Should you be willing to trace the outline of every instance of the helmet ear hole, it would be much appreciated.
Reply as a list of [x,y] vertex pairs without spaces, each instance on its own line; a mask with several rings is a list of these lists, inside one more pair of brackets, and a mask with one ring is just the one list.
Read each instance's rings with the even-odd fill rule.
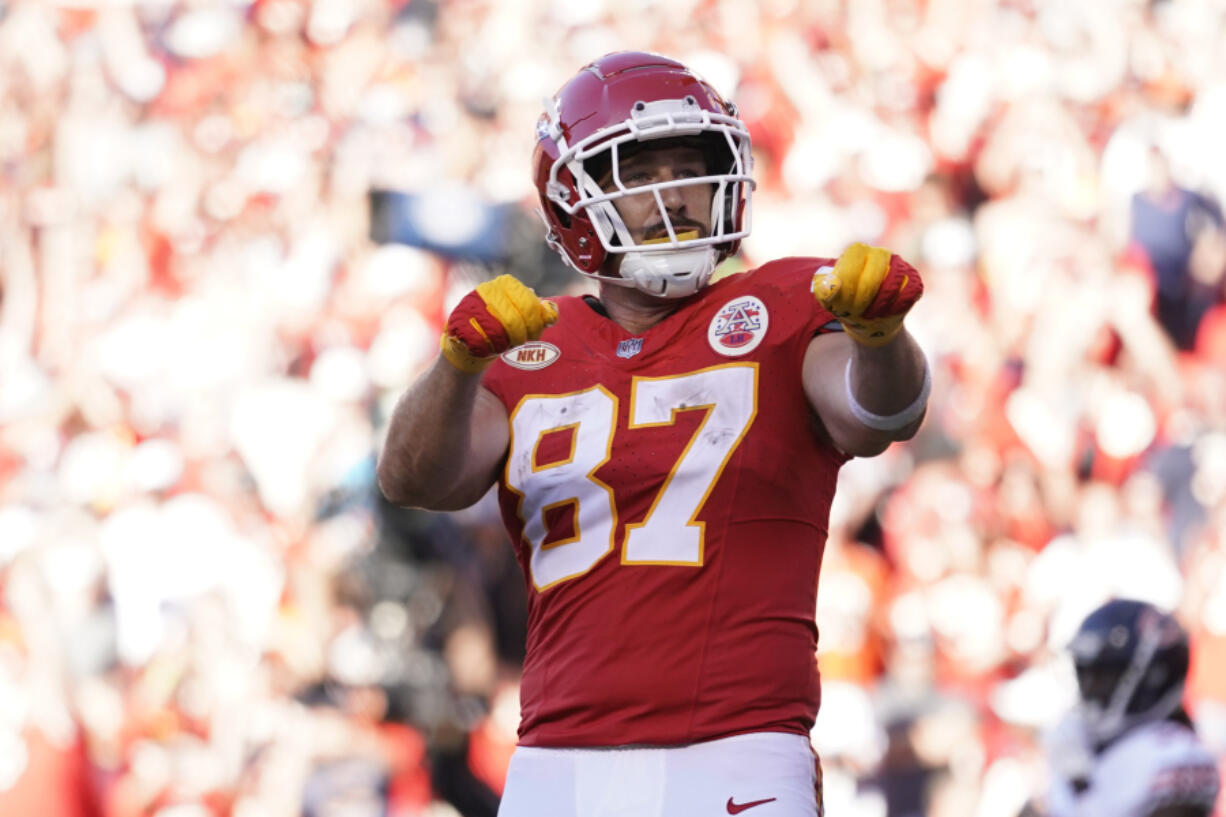
[[570,215],[551,201],[549,204],[551,213],[560,226],[564,229],[570,229],[572,224]]

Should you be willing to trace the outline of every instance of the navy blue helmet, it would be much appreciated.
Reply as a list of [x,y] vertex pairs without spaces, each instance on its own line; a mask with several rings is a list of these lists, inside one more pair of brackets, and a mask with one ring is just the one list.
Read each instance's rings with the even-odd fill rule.
[[1070,645],[1080,693],[1082,716],[1095,741],[1106,743],[1136,724],[1165,719],[1180,706],[1189,665],[1189,648],[1187,635],[1174,617],[1145,602],[1117,598],[1092,611],[1081,625]]

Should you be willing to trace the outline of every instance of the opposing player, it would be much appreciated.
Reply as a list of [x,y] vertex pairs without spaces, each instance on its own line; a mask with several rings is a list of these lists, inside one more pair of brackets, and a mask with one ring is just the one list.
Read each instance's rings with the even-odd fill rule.
[[1118,599],[1108,602],[1089,615],[1069,646],[1077,673],[1081,702],[1053,733],[1048,748],[1052,777],[1046,810],[1051,817],[1207,817],[1212,814],[1220,783],[1214,756],[1201,744],[1181,703],[1190,659],[1187,637],[1174,618],[1140,601]]
[[789,257],[710,284],[713,270],[748,233],[752,179],[749,135],[732,105],[681,64],[650,53],[619,53],[597,59],[564,85],[539,121],[533,167],[549,242],[574,269],[598,281],[599,296],[544,301],[509,276],[484,283],[458,303],[446,325],[440,359],[399,401],[377,470],[383,491],[393,502],[436,509],[467,507],[497,483],[502,515],[528,581],[530,604],[520,732],[501,807],[502,815],[749,814],[753,817],[820,814],[820,773],[807,740],[818,706],[815,611],[816,587],[837,471],[852,456],[871,456],[914,434],[923,419],[930,380],[923,355],[902,324],[923,288],[916,270],[886,250],[853,244],[838,260]]

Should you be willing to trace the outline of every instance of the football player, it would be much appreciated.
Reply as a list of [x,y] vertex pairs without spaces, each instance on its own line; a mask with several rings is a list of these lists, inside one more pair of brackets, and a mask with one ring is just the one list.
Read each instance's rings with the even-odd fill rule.
[[1070,645],[1080,696],[1078,707],[1055,729],[1047,747],[1052,776],[1046,811],[1053,817],[1207,817],[1212,814],[1220,785],[1215,758],[1200,742],[1181,703],[1189,664],[1188,638],[1176,620],[1148,603],[1117,598],[1093,611],[1080,627]]
[[902,323],[923,289],[915,269],[887,250],[856,243],[835,258],[786,258],[710,283],[713,270],[750,233],[751,139],[734,106],[684,65],[652,53],[615,53],[588,64],[561,88],[539,120],[533,170],[549,242],[574,269],[598,282],[598,295],[543,300],[508,275],[482,284],[460,301],[448,319],[437,362],[400,398],[377,469],[382,490],[392,502],[435,509],[465,508],[497,484],[503,520],[522,564],[530,599],[518,748],[512,760],[501,808],[502,815],[735,814],[813,817],[820,813],[820,772],[807,739],[818,707],[816,587],[838,468],[852,456],[871,456],[917,432],[931,383],[924,356]]

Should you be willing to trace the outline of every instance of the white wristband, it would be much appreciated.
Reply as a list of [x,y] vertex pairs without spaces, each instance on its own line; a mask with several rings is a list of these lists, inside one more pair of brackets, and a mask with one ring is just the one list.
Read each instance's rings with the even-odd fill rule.
[[897,413],[890,415],[879,415],[867,410],[857,401],[852,387],[851,374],[851,362],[849,358],[845,371],[845,385],[850,410],[859,422],[872,429],[884,431],[895,431],[911,424],[922,415],[926,408],[927,399],[931,390],[931,374],[926,359],[922,384],[919,394],[911,404]]

